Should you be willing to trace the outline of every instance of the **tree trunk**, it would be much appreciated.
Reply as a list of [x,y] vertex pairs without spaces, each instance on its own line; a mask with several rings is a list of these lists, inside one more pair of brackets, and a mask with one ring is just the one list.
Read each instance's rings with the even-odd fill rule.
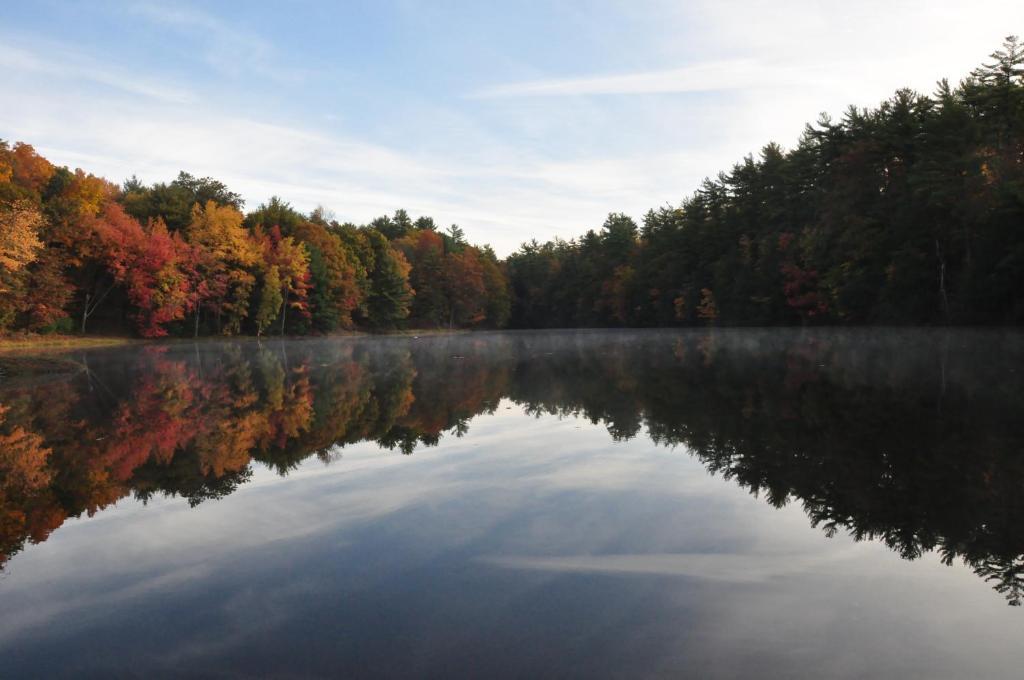
[[946,269],[946,265],[938,239],[935,239],[936,254],[939,262],[939,290],[942,301],[945,322],[948,326],[950,322],[950,312],[945,280]]
[[81,333],[85,335],[87,320],[96,310],[106,297],[113,289],[115,284],[112,283],[107,289],[100,294],[97,288],[98,296],[94,298],[90,293],[85,293],[85,302],[83,309],[81,328]]
[[198,338],[198,333],[200,318],[200,306],[197,301],[196,308],[194,326],[194,338]]
[[289,292],[286,288],[282,306],[282,310],[281,319],[282,317],[280,335],[284,337],[288,300]]

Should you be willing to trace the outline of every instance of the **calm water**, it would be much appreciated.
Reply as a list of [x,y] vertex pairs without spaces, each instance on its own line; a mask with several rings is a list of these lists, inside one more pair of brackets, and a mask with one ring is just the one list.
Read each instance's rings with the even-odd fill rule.
[[1024,335],[1000,332],[718,332],[543,333],[154,346],[73,355],[86,367],[76,374],[4,382],[0,394],[0,677],[309,677],[805,677],[1020,678],[1024,661],[1024,554]]

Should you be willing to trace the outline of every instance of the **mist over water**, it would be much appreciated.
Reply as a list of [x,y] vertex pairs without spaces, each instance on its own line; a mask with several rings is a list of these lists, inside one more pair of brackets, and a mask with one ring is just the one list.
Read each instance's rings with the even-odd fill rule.
[[1020,669],[1024,579],[1024,335],[1014,331],[860,330],[568,331],[153,345],[71,355],[83,368],[66,375],[8,379],[0,387],[0,676],[91,676],[247,673],[274,676],[549,676],[1016,677]]

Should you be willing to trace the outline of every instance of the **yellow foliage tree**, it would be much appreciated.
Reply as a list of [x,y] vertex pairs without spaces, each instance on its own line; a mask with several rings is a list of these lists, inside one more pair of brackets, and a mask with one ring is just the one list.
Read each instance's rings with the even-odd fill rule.
[[185,233],[190,244],[199,248],[200,254],[197,270],[204,282],[205,294],[201,304],[215,315],[224,333],[231,334],[239,331],[249,309],[249,303],[256,281],[251,269],[259,262],[260,252],[257,244],[243,225],[243,216],[235,207],[220,205],[211,200],[201,207],[198,203],[193,206],[191,222]]
[[27,200],[19,200],[8,206],[0,207],[0,266],[8,272],[17,272],[35,260],[44,245],[39,238],[39,231],[43,223],[43,217],[40,211]]

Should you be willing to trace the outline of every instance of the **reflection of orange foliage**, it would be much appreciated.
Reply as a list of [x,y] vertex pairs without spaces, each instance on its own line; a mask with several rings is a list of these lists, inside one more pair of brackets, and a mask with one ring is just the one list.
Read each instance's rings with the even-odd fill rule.
[[53,476],[47,465],[51,452],[40,435],[19,425],[10,425],[5,421],[10,408],[0,403],[0,564],[22,543],[22,536],[29,535],[35,540],[43,540],[53,528],[63,522],[63,514],[58,512],[55,517],[45,495]]
[[407,400],[397,411],[397,424],[411,429],[423,435],[436,435],[452,427],[460,420],[476,414],[485,409],[487,404],[495,404],[507,386],[508,375],[503,371],[496,371],[489,362],[458,359],[451,364],[431,367],[443,372],[445,377],[425,371],[416,382],[416,386],[423,394],[430,394],[430,398],[417,400],[411,385],[405,396]]
[[4,394],[18,400],[0,408],[0,564],[30,540],[42,541],[69,516],[90,515],[134,492],[144,497],[157,492],[191,494],[217,493],[218,480],[245,472],[253,457],[284,470],[313,453],[327,454],[332,447],[361,440],[383,438],[396,429],[413,438],[434,437],[497,401],[507,381],[477,361],[448,366],[438,361],[431,365],[447,375],[431,374],[422,387],[435,398],[417,400],[413,391],[417,374],[410,354],[392,355],[384,363],[373,353],[355,357],[350,350],[310,372],[311,355],[297,359],[262,349],[253,358],[231,349],[210,362],[177,355],[171,347],[145,349],[131,368],[132,381],[110,385],[91,372],[76,377],[81,389],[54,389],[52,384]]
[[242,470],[250,461],[250,453],[255,447],[257,442],[266,430],[266,420],[262,413],[252,412],[239,417],[219,422],[216,426],[197,439],[196,444],[200,474],[221,477],[228,472]]
[[[51,450],[43,445],[43,438],[36,433],[27,431],[18,425],[5,432],[0,432],[0,476],[4,492],[29,493],[48,484],[50,480],[50,473],[45,466]],[[0,425],[3,425],[3,417],[9,409],[0,403]]]
[[287,388],[283,398],[274,411],[268,413],[268,439],[278,448],[284,448],[289,439],[297,438],[302,432],[308,430],[313,414],[313,398],[310,388],[309,379],[304,368],[296,370],[293,374],[299,376]]
[[370,413],[373,400],[372,379],[364,364],[347,358],[317,372],[321,378],[316,386],[310,388],[310,394],[315,396],[314,403],[318,408],[315,414],[316,419],[300,439],[300,445],[310,451],[325,452],[334,444],[344,444],[365,438],[369,435]]
[[32,542],[39,543],[45,541],[53,531],[61,526],[66,518],[65,512],[51,495],[47,495],[38,499],[27,508],[26,517],[26,525],[28,535]]
[[400,391],[394,402],[394,414],[396,418],[403,418],[409,411],[416,400],[411,385]]
[[19,550],[26,539],[38,543],[46,540],[55,529],[61,526],[66,518],[65,512],[51,495],[43,495],[18,501],[0,497],[0,568],[15,553]]
[[182,362],[157,361],[153,371],[145,373],[136,388],[132,400],[122,404],[114,419],[110,442],[104,441],[99,444],[102,452],[98,457],[116,480],[129,480],[137,467],[151,460],[166,464],[172,459],[176,450],[190,440],[196,434],[191,422],[194,394],[190,384],[197,381],[197,377],[186,369]]

